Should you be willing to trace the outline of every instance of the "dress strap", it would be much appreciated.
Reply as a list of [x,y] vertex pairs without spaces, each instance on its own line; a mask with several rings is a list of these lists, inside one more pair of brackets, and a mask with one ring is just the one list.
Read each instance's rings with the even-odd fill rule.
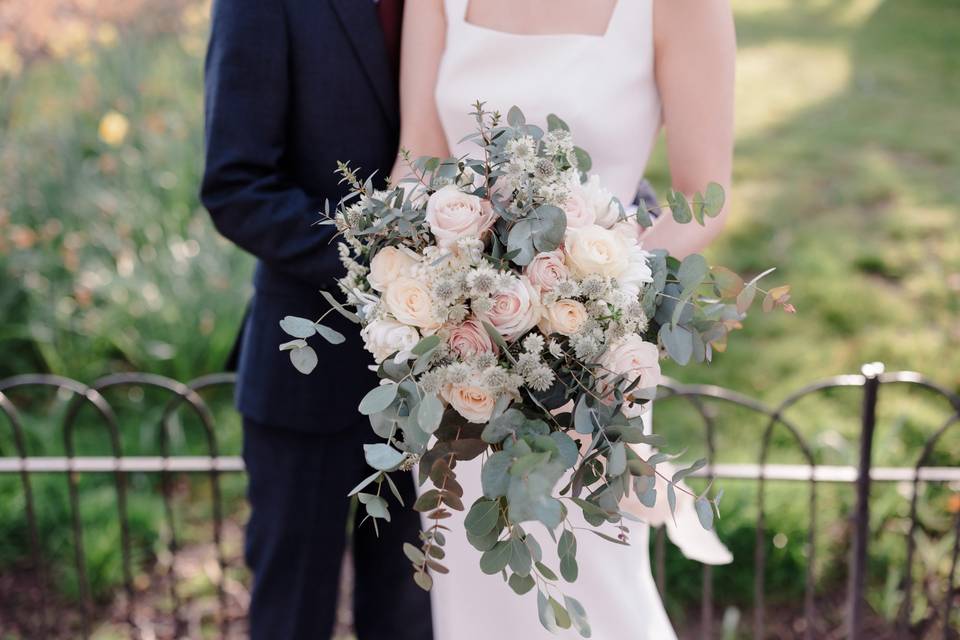
[[448,30],[461,27],[465,23],[468,6],[470,0],[444,0],[444,7]]
[[653,24],[653,0],[617,0],[608,27],[606,37],[614,36],[618,37],[623,36],[632,39],[643,33],[652,34]]

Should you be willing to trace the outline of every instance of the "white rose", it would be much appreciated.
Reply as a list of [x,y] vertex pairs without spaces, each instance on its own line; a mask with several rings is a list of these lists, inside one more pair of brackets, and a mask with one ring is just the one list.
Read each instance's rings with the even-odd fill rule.
[[598,275],[606,277],[619,277],[626,271],[630,263],[629,246],[626,239],[612,231],[596,225],[592,225],[587,227],[568,229],[565,237],[564,250],[567,257],[566,264],[576,276],[582,278],[591,275]]
[[496,403],[496,398],[488,389],[467,383],[449,384],[442,386],[440,392],[442,397],[463,417],[470,422],[481,424],[489,421]]
[[545,306],[542,319],[539,324],[540,329],[547,335],[553,333],[570,336],[580,331],[588,319],[588,312],[583,304],[577,301],[568,299],[562,299]]
[[371,287],[377,291],[384,292],[388,285],[402,275],[408,275],[410,269],[419,263],[419,256],[407,247],[386,246],[379,250],[374,256],[370,264],[370,270],[367,279]]
[[632,221],[619,223],[612,229],[616,231],[623,229],[622,236],[628,248],[628,267],[618,278],[618,283],[622,292],[631,298],[635,298],[639,295],[643,285],[653,281],[651,268],[649,264],[649,259],[653,255],[642,249],[641,245],[634,234],[627,233],[631,231],[635,231],[640,228],[638,223]]
[[446,185],[430,196],[426,210],[426,220],[439,246],[448,249],[454,247],[460,238],[471,238],[480,239],[483,235],[495,222],[496,216],[489,202],[476,196],[465,193],[454,185]]
[[390,313],[401,323],[427,329],[437,329],[440,325],[433,313],[434,302],[427,285],[414,278],[406,276],[401,276],[389,284],[383,296],[383,301]]
[[414,327],[406,325],[391,319],[380,319],[372,322],[364,327],[360,333],[366,349],[373,354],[375,361],[379,363],[392,354],[399,351],[406,351],[411,349],[420,341],[420,335]]
[[600,358],[599,363],[604,369],[604,374],[611,380],[617,376],[623,376],[624,380],[619,386],[625,387],[630,386],[636,378],[641,378],[634,390],[654,388],[659,385],[661,375],[659,361],[659,350],[657,345],[645,341],[638,334],[631,334],[621,338],[609,347]]
[[489,310],[484,313],[483,318],[498,330],[505,340],[511,341],[518,338],[535,326],[540,319],[542,311],[539,295],[526,276],[511,277],[509,286],[499,290],[491,297]]
[[619,220],[620,208],[612,200],[613,194],[601,186],[599,176],[594,174],[589,176],[588,180],[580,186],[583,198],[593,210],[596,224],[605,228],[610,228]]

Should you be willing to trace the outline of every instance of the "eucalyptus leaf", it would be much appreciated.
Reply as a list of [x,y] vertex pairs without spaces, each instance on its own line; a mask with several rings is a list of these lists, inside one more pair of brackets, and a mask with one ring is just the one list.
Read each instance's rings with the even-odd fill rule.
[[317,323],[314,326],[316,332],[328,342],[335,345],[344,343],[346,339],[344,335],[328,326]]
[[421,429],[427,433],[434,433],[438,428],[441,422],[444,411],[444,407],[442,403],[435,394],[427,394],[420,402],[417,412],[417,421]]
[[589,172],[592,167],[592,161],[590,156],[583,148],[576,146],[574,148],[574,155],[577,161],[577,169],[583,173]]
[[425,561],[425,557],[423,553],[420,549],[409,543],[405,542],[403,545],[403,552],[412,563],[416,565],[420,565]]
[[523,576],[514,573],[509,578],[508,583],[512,590],[518,595],[522,595],[530,591],[535,585],[535,580],[531,575]]
[[358,494],[360,491],[379,478],[382,472],[378,470],[363,480],[351,490],[348,494],[348,496],[352,496]]
[[523,576],[530,575],[532,566],[532,557],[529,549],[520,537],[516,536],[510,540],[510,557],[508,563],[511,569],[519,575]]
[[678,278],[684,290],[690,289],[700,285],[709,272],[709,267],[705,258],[699,254],[689,254],[682,262],[678,271]]
[[569,555],[560,558],[560,571],[562,578],[566,581],[571,583],[576,581],[578,577],[579,571],[578,563],[575,556]]
[[491,549],[483,553],[480,560],[480,567],[483,572],[489,575],[497,574],[506,567],[510,559],[511,553],[511,547],[509,541],[499,541]]
[[530,264],[536,254],[533,241],[533,226],[531,220],[525,219],[517,222],[510,230],[507,240],[507,249],[511,252],[516,252],[516,254],[512,259],[514,263],[523,266]]
[[429,574],[425,571],[419,571],[414,574],[414,579],[415,583],[425,591],[430,591],[432,587],[433,581]]
[[542,625],[545,629],[551,633],[557,633],[559,629],[556,620],[554,611],[546,595],[542,592],[538,591],[537,601],[539,618]]
[[558,449],[558,453],[560,457],[569,468],[573,467],[577,464],[579,450],[575,441],[570,436],[563,432],[555,431],[548,436],[556,443]]
[[569,629],[571,626],[571,621],[570,616],[562,604],[551,596],[549,599],[549,603],[554,612],[554,616],[558,627],[562,629]]
[[665,324],[660,327],[659,336],[661,343],[666,347],[668,355],[680,365],[685,365],[689,362],[693,352],[693,345],[691,332],[681,326],[673,327],[667,324]]
[[280,320],[280,328],[289,335],[296,338],[307,338],[312,336],[316,333],[314,321],[299,317],[289,315]]
[[593,433],[595,426],[592,416],[592,410],[588,405],[588,396],[584,393],[579,398],[575,407],[574,416],[574,427],[577,432],[584,435],[589,435]]
[[707,460],[702,458],[697,460],[687,468],[681,469],[675,472],[672,477],[672,482],[678,482],[700,469],[706,466]]
[[566,608],[570,615],[573,626],[580,634],[582,637],[587,638],[591,637],[591,629],[588,620],[586,611],[583,605],[575,598],[564,594],[564,601]]
[[407,455],[384,443],[364,444],[364,452],[367,463],[373,468],[382,471],[391,471],[397,468]]
[[712,182],[707,185],[704,197],[704,205],[703,209],[705,214],[710,217],[715,217],[720,214],[725,203],[725,192],[722,186],[714,182]]
[[546,119],[549,131],[561,130],[570,132],[569,126],[560,118],[556,115],[551,113],[547,117]]
[[675,485],[671,482],[667,484],[667,492],[668,504],[670,512],[675,524],[676,524],[675,516],[676,506],[676,499],[677,501]]
[[714,513],[710,502],[704,497],[698,497],[695,502],[695,509],[701,525],[705,530],[712,530],[714,519]]
[[[385,519],[388,523],[391,519],[387,503],[385,499],[379,496],[361,493],[357,495],[366,508],[367,514],[374,518]],[[365,500],[366,496],[370,498]]]
[[509,469],[513,459],[510,454],[504,451],[499,451],[490,456],[484,463],[481,469],[481,480],[484,496],[490,499],[495,499],[506,495],[510,480]]
[[500,505],[496,500],[478,499],[471,507],[464,521],[464,526],[466,530],[475,536],[482,536],[492,531],[497,524],[500,513]]
[[611,445],[608,455],[607,464],[607,475],[611,477],[618,476],[624,473],[627,468],[627,464],[625,444],[622,442],[616,442]]
[[411,353],[418,356],[421,356],[431,351],[439,345],[441,340],[439,335],[434,334],[423,338],[411,349]]
[[540,252],[554,251],[563,242],[567,226],[566,214],[559,207],[548,205],[542,205],[534,210],[527,219],[531,225],[531,237],[535,248]]
[[359,316],[345,308],[330,292],[325,289],[321,289],[320,292],[322,296],[326,299],[328,303],[344,317],[353,322],[359,324],[361,321]]
[[667,194],[667,201],[673,217],[676,222],[683,224],[689,223],[693,218],[689,203],[683,194],[671,189]]
[[302,374],[309,374],[314,370],[318,363],[318,357],[313,348],[309,346],[297,348],[290,351],[290,360],[294,367]]
[[526,124],[525,116],[524,115],[520,108],[515,105],[508,110],[507,119],[508,124],[513,127],[520,127]]
[[307,342],[303,339],[295,339],[290,341],[283,343],[278,347],[281,352],[302,348],[307,346]]
[[399,386],[395,383],[388,383],[390,384],[379,385],[366,394],[360,403],[358,408],[360,413],[364,415],[370,415],[384,410],[392,404],[397,395]]

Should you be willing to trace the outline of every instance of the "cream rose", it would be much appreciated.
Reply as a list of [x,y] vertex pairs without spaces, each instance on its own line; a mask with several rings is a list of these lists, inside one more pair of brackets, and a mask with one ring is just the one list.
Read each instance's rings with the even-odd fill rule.
[[638,334],[632,334],[619,339],[604,352],[598,363],[605,369],[605,374],[611,379],[619,374],[625,377],[621,386],[629,386],[638,376],[640,380],[635,389],[639,390],[653,388],[659,385],[661,375],[659,361],[659,350],[657,345],[645,341]]
[[374,355],[375,360],[378,364],[395,352],[410,350],[420,341],[420,335],[415,328],[390,319],[380,319],[372,322],[363,328],[360,333],[366,349]]
[[447,340],[448,346],[462,358],[489,353],[497,353],[498,349],[480,322],[474,319],[470,319],[457,326],[450,328]]
[[482,317],[497,329],[504,339],[511,341],[516,339],[535,326],[540,319],[542,311],[538,292],[534,288],[526,276],[511,278],[509,286],[498,291],[491,297],[491,309]]
[[537,254],[524,271],[533,286],[541,292],[550,292],[561,282],[569,279],[570,274],[564,262],[564,257],[562,251],[557,250]]
[[446,185],[430,196],[426,209],[426,220],[440,247],[450,249],[462,238],[471,238],[480,239],[483,235],[495,222],[496,216],[489,202],[478,197],[463,192],[454,185]]
[[443,386],[440,391],[441,395],[454,409],[458,413],[468,421],[474,423],[485,423],[489,421],[497,399],[488,389],[467,383],[461,384],[448,384]]
[[545,306],[542,318],[539,324],[540,329],[546,334],[556,333],[566,336],[570,336],[580,331],[588,319],[588,314],[584,305],[576,300],[562,299]]
[[367,279],[372,288],[379,292],[384,292],[388,285],[403,275],[408,275],[409,270],[420,262],[416,253],[405,247],[386,246],[379,250],[374,256],[370,264],[370,270]]
[[629,265],[629,246],[627,240],[614,232],[596,225],[581,228],[568,229],[565,237],[564,248],[566,256],[566,263],[574,275],[581,277],[596,275],[608,277],[618,277],[626,271]]
[[434,302],[428,288],[425,284],[414,278],[406,276],[401,276],[388,285],[384,294],[383,299],[388,311],[401,323],[427,329],[437,329],[440,324],[435,317],[433,311]]

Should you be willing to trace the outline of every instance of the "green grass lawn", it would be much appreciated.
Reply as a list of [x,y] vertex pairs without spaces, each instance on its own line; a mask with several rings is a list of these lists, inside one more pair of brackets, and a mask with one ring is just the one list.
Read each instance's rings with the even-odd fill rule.
[[[708,253],[716,262],[748,274],[776,264],[775,281],[791,283],[798,315],[756,315],[710,366],[668,371],[682,381],[720,384],[772,402],[818,377],[857,371],[863,362],[884,361],[888,370],[917,369],[953,391],[960,389],[960,8],[953,0],[734,0],[739,41],[737,146],[730,226]],[[118,43],[93,44],[80,55],[32,62],[16,77],[0,75],[0,375],[47,370],[85,380],[116,370],[147,370],[184,379],[221,369],[249,292],[250,260],[218,237],[195,197],[202,164],[202,47],[206,26],[194,14],[174,33],[153,33],[140,26],[122,27]],[[894,392],[883,395],[876,458],[880,464],[913,464],[925,437],[944,416],[942,407],[921,394]],[[822,463],[845,464],[855,461],[858,396],[844,392],[803,402],[792,413]],[[884,613],[896,610],[887,575],[902,558],[903,498],[891,487],[875,500],[879,535],[871,603]],[[789,506],[770,517],[770,536],[781,532],[788,542],[772,554],[771,583],[785,599],[796,596],[806,514],[786,486],[776,491]],[[741,559],[752,557],[753,488],[731,483],[721,531]],[[720,423],[719,450],[723,461],[756,461],[761,420],[729,411]],[[718,572],[724,603],[749,606],[751,566],[747,562]],[[15,500],[0,510],[0,561],[13,561],[23,550]],[[824,523],[820,570],[828,589],[843,557],[842,536]],[[673,402],[658,410],[658,429],[694,438],[692,415]],[[55,452],[60,437],[37,427],[30,438],[31,454]],[[62,487],[50,481],[50,531],[65,522]],[[662,193],[669,181],[662,144],[651,163],[650,179]],[[135,507],[147,543],[158,505],[144,497]],[[942,494],[935,494],[926,520],[933,534],[945,528]],[[958,464],[960,438],[954,437],[937,450],[938,464]],[[826,489],[824,511],[837,517],[847,502],[844,491]],[[670,603],[679,618],[698,586],[688,580]],[[800,461],[787,439],[776,438],[776,460]],[[116,584],[118,567],[101,558],[101,588]],[[674,587],[691,568],[670,555],[670,580]],[[129,420],[123,436],[132,443],[145,442],[136,419]],[[51,556],[68,563],[69,552],[59,539],[48,542]],[[0,450],[10,451],[9,435],[0,427]]]

